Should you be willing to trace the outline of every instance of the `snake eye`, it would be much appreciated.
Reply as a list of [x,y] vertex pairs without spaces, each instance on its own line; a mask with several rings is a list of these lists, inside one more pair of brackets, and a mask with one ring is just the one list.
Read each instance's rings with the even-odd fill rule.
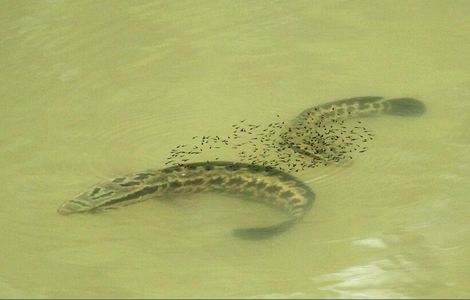
[[92,196],[94,196],[101,191],[101,188],[97,187],[90,193],[90,196],[94,197]]
[[89,197],[96,200],[113,194],[115,193],[106,188],[98,186],[99,187],[95,187],[89,194]]

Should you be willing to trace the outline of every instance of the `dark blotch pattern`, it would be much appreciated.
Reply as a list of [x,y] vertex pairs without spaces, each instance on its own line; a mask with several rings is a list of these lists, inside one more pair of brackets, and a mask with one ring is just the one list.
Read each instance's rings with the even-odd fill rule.
[[200,185],[204,183],[205,182],[202,178],[198,178],[200,179],[188,180],[183,184],[188,185]]
[[171,188],[177,188],[182,186],[182,183],[180,181],[176,181],[176,180],[172,182],[169,183],[171,184],[169,184]]
[[292,200],[291,198],[289,202],[292,204],[295,204],[303,202],[301,200],[301,199],[296,198],[292,198]]
[[120,185],[124,187],[134,186],[142,184],[140,183],[142,182],[134,181],[128,181],[130,182],[121,183]]
[[260,182],[256,184],[258,190],[259,189],[263,189],[265,188],[267,184],[264,182]]
[[236,164],[229,164],[231,165],[227,165],[226,168],[228,170],[235,171],[240,169],[241,167],[240,165]]
[[358,106],[359,110],[364,110],[369,108],[370,104],[367,102],[361,102],[357,103],[359,104]]
[[245,188],[252,188],[257,186],[257,182],[255,181],[251,181],[245,184]]
[[270,185],[272,186],[268,186],[265,190],[267,191],[265,192],[271,193],[275,193],[281,190],[281,187],[274,185]]
[[101,195],[100,195],[96,197],[94,197],[94,199],[98,199],[111,195],[115,193],[112,191],[109,192]]
[[134,193],[132,193],[120,198],[112,200],[108,202],[104,203],[97,207],[101,207],[115,204],[120,203],[126,201],[137,199],[145,195],[154,193],[158,190],[158,186],[148,186]]
[[213,170],[214,168],[214,166],[209,164],[206,164],[204,167],[205,170],[210,171],[208,170]]
[[154,173],[137,173],[135,177],[134,175],[134,180],[144,180],[152,176],[156,176],[155,175]]
[[220,185],[224,183],[225,182],[224,178],[220,177],[215,177],[217,178],[210,179],[208,182],[209,185]]
[[284,199],[288,199],[293,196],[295,196],[293,195],[295,194],[290,191],[284,191],[286,192],[282,192],[280,196]]
[[235,178],[230,179],[227,183],[227,185],[239,185],[243,183],[244,181],[240,178],[237,177]]

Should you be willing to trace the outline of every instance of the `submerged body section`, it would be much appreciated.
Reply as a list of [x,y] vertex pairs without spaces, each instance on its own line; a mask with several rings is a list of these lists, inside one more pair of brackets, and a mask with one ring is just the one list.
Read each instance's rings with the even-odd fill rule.
[[222,193],[262,202],[281,209],[289,214],[291,219],[285,222],[268,227],[258,228],[236,229],[234,232],[236,236],[248,239],[261,239],[285,231],[299,220],[312,205],[315,197],[314,192],[303,182],[291,175],[273,168],[232,162],[205,162],[201,163],[193,163],[166,168],[159,170],[150,170],[121,177],[93,186],[89,190],[66,202],[57,211],[63,215],[84,212],[96,212],[128,205],[149,199],[171,194],[210,192]]

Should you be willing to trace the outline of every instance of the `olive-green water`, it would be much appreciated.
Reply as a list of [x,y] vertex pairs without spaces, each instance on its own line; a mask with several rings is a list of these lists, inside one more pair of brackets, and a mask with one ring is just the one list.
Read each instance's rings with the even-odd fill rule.
[[[146,298],[150,297],[293,298],[403,298],[470,297],[469,170],[470,154],[470,1],[48,1],[5,1],[0,1],[0,180],[1,184],[0,219],[0,298]],[[253,122],[270,122],[279,114],[286,122],[306,108],[333,100],[368,95],[391,97],[414,97],[426,103],[427,113],[418,118],[382,117],[363,121],[377,136],[368,149],[349,164],[312,169],[296,174],[318,194],[313,208],[299,225],[277,237],[261,241],[236,240],[229,230],[255,223],[275,222],[281,215],[269,208],[229,197],[200,195],[176,197],[168,202],[150,201],[105,213],[61,216],[56,211],[60,204],[98,182],[124,174],[163,166],[170,150],[178,144],[192,143],[192,135],[231,133],[231,125],[243,119]]]

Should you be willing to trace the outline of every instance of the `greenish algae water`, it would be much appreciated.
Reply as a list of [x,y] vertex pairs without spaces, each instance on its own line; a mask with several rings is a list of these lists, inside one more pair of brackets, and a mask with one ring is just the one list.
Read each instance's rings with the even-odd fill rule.
[[[1,1],[0,6],[0,61],[2,66],[0,92],[0,178],[1,184],[0,219],[2,254],[0,258],[0,297],[5,298],[236,298],[470,298],[469,212],[470,112],[470,3],[466,1],[61,1]],[[316,204],[300,225],[277,238],[256,242],[239,241],[228,232],[242,225],[276,221],[281,215],[266,207],[226,197],[197,195],[164,202],[151,201],[103,214],[61,216],[55,212],[60,204],[97,182],[123,174],[163,166],[169,150],[199,134],[229,134],[231,125],[242,119],[267,123],[278,114],[287,121],[308,107],[337,99],[371,95],[390,97],[410,96],[423,100],[428,112],[420,118],[377,117],[365,123],[377,135],[368,151],[358,156],[351,164],[313,169],[298,174],[317,194]]]

